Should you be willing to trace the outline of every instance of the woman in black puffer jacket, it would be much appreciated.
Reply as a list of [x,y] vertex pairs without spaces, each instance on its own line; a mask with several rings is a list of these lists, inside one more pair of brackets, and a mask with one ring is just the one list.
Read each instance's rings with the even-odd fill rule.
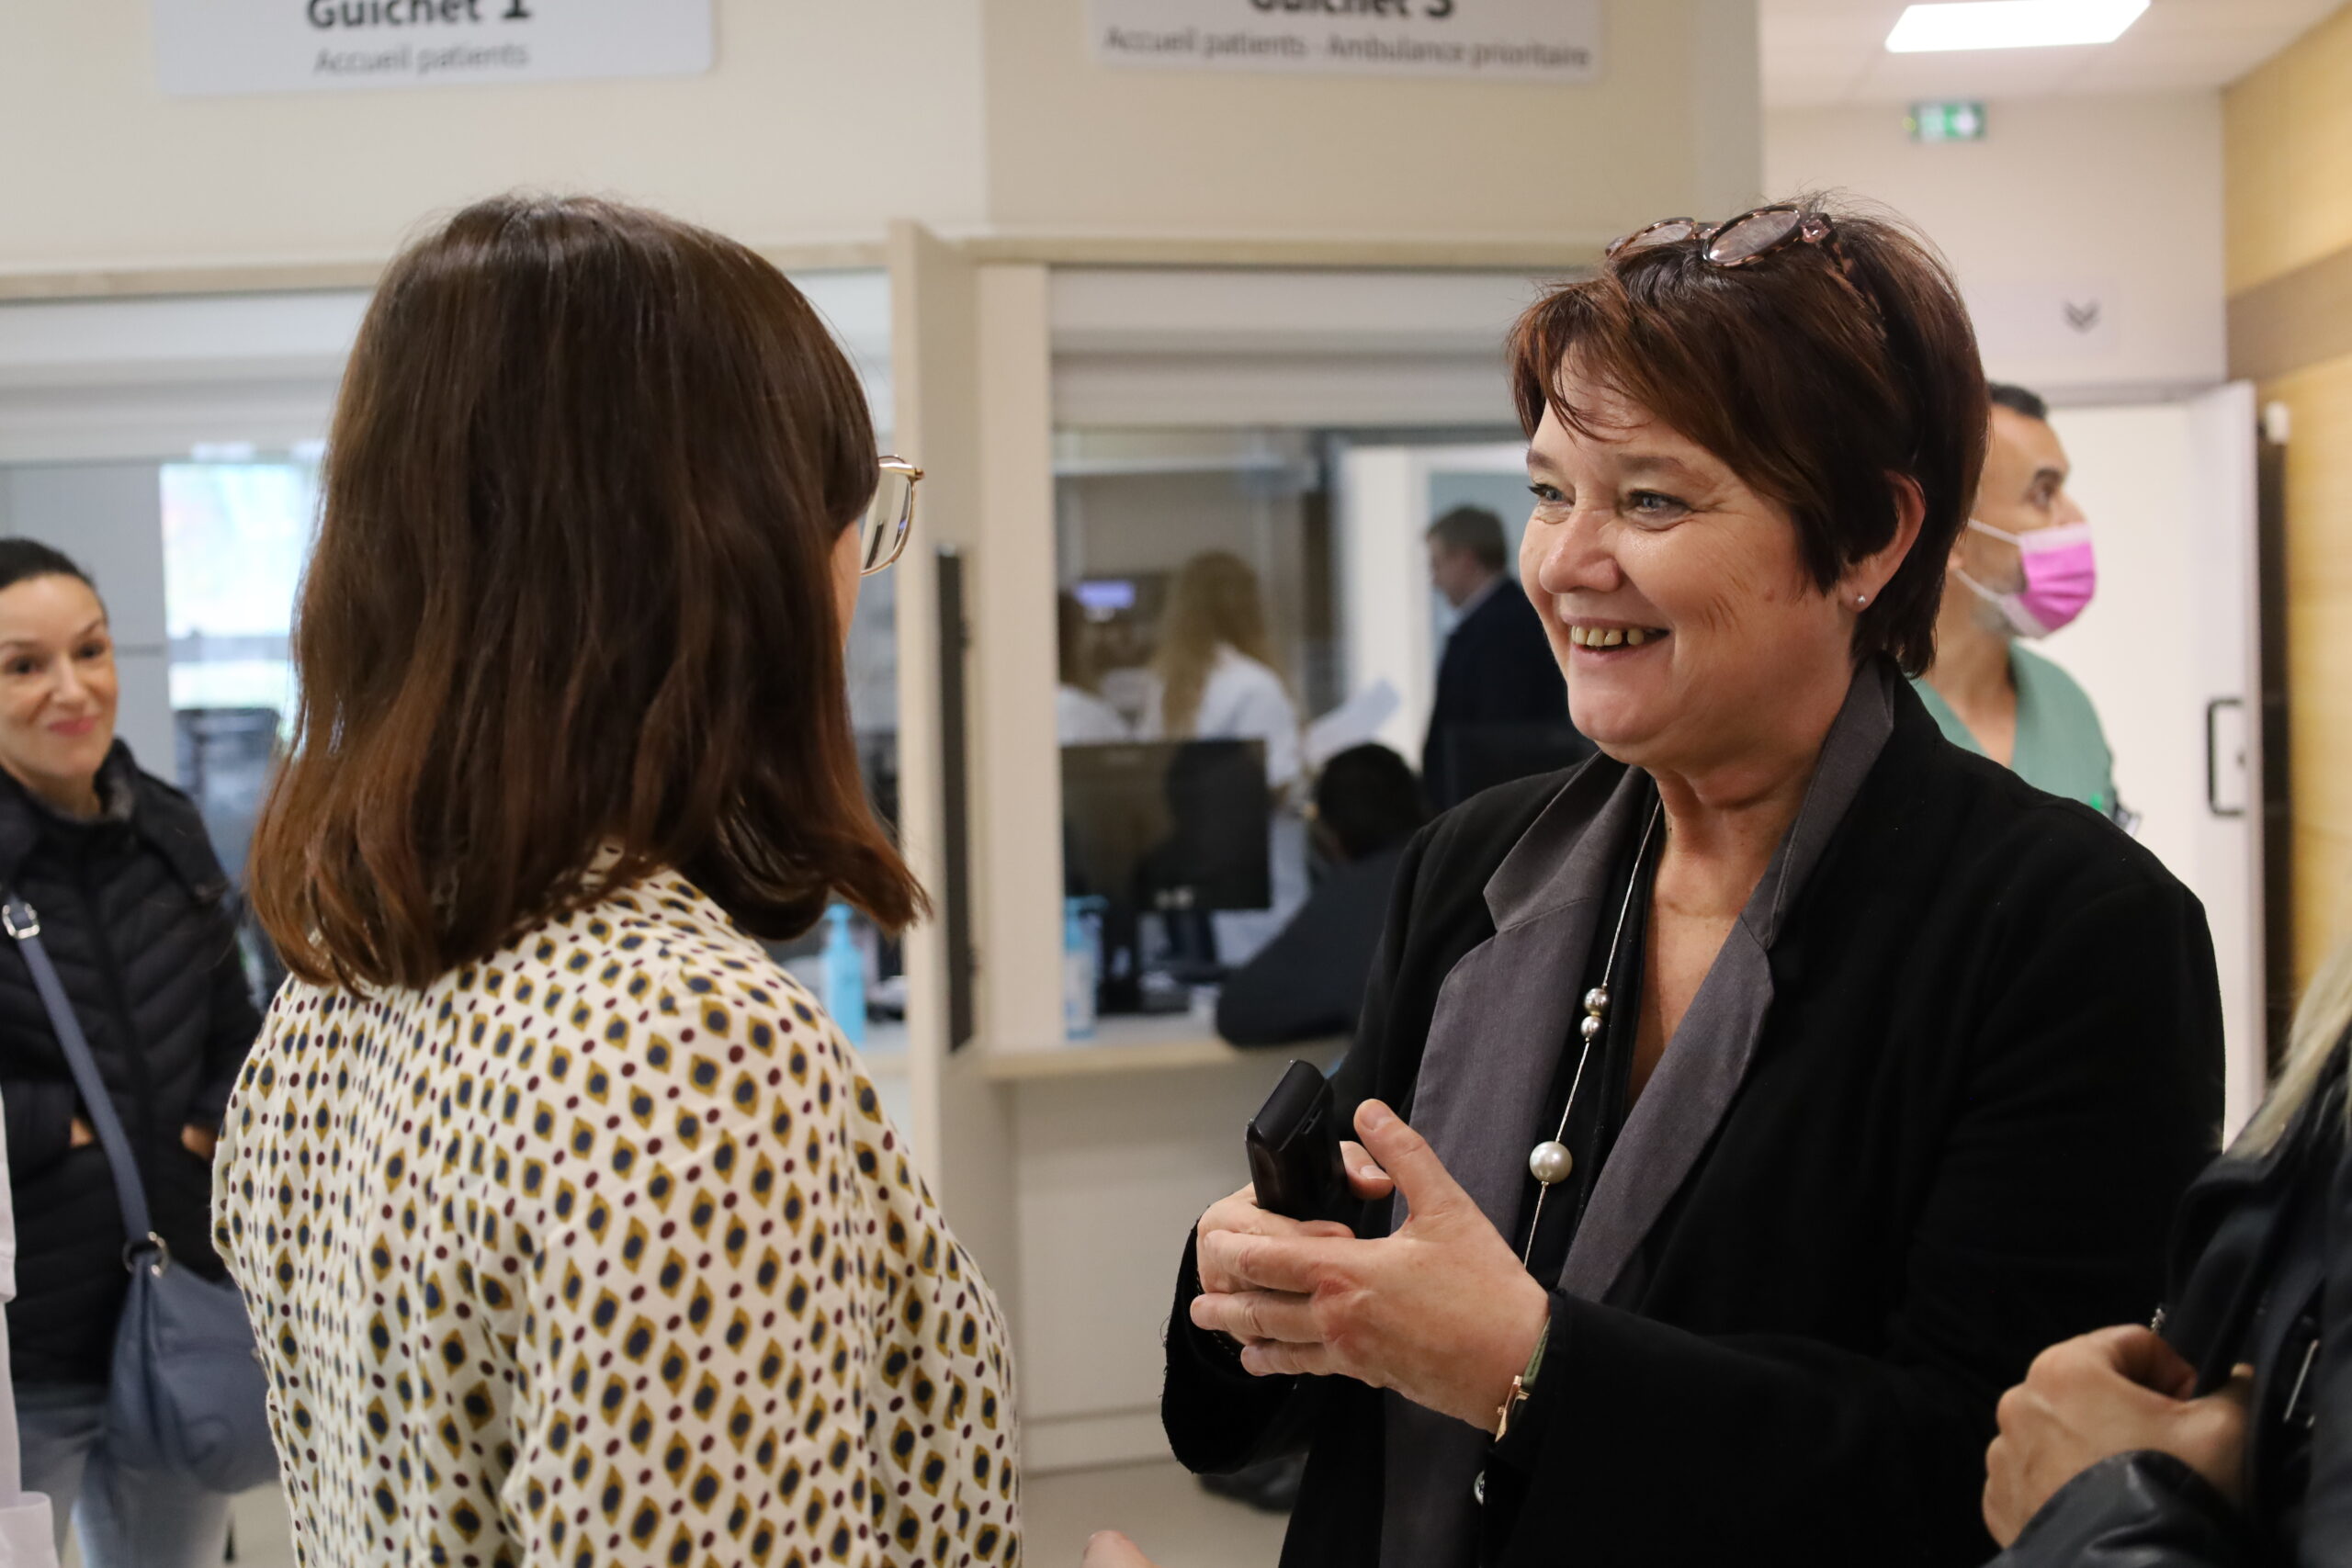
[[[139,1159],[154,1221],[174,1261],[217,1279],[223,1270],[209,1241],[209,1157],[224,1105],[259,1024],[240,955],[223,874],[190,800],[140,769],[113,735],[118,685],[105,611],[88,578],[63,555],[29,540],[0,540],[0,885],[29,903]],[[108,1460],[101,1422],[116,1322],[125,1292],[124,1238],[109,1169],[22,956],[0,953],[0,1093],[17,1242],[17,1298],[6,1308],[27,1489],[50,1495],[61,1540],[69,1516],[78,1520],[85,1562],[94,1568],[167,1568],[220,1562],[229,1501],[180,1476],[134,1471]]]

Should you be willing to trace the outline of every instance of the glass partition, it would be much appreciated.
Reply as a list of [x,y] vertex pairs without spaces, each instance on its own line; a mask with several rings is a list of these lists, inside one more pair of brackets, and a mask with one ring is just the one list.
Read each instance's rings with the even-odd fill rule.
[[[367,301],[363,292],[0,304],[0,533],[36,536],[74,555],[96,579],[115,626],[122,692],[118,729],[146,770],[175,779],[198,800],[223,864],[239,879],[270,768],[292,720],[294,682],[288,636],[319,507],[319,471],[334,390]],[[852,716],[865,773],[880,814],[896,819],[898,716],[894,585],[887,573],[866,581],[846,654]],[[854,364],[884,438],[891,422],[889,285],[881,271],[841,271],[795,276]],[[904,1004],[895,952],[857,921],[852,931],[876,1014],[887,1019]],[[821,929],[779,951],[812,985],[822,985]],[[266,984],[276,972],[255,944],[254,962]]]
[[[1057,716],[1063,760],[1065,892],[1101,922],[1096,1003],[1109,1013],[1209,1011],[1223,976],[1263,950],[1345,852],[1317,814],[1318,778],[1332,757],[1367,742],[1387,746],[1442,795],[1565,765],[1582,756],[1542,640],[1521,640],[1523,682],[1551,688],[1558,717],[1429,728],[1444,706],[1436,678],[1453,634],[1498,592],[1516,599],[1516,550],[1528,511],[1521,438],[1511,429],[1064,429],[1056,439],[1056,506],[1059,661]],[[1431,525],[1466,507],[1487,517],[1477,570],[1449,575],[1432,557]],[[1233,786],[1218,749],[1249,742],[1257,760],[1259,795]],[[1251,840],[1258,863],[1238,870],[1237,844]]]

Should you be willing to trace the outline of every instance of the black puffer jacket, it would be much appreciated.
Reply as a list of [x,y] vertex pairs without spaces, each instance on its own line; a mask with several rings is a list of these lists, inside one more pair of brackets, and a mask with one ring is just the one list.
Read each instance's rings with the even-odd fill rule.
[[[173,1256],[216,1278],[222,1270],[209,1241],[209,1165],[182,1146],[183,1125],[216,1128],[259,1022],[236,944],[226,880],[191,801],[140,770],[119,743],[99,774],[102,817],[77,822],[50,809],[0,773],[0,883],[29,902],[141,1162],[152,1212]],[[15,1378],[20,1384],[103,1382],[124,1287],[123,1233],[106,1157],[96,1144],[70,1147],[70,1127],[80,1103],[64,1058],[20,953],[0,953],[0,1082],[18,1247],[17,1298],[6,1308]]]

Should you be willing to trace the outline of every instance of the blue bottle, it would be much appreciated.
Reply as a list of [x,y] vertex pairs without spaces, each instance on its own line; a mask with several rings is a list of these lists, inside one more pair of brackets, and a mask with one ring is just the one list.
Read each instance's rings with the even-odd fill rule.
[[1066,898],[1063,957],[1065,1037],[1076,1042],[1092,1038],[1096,1027],[1102,898],[1074,897]]
[[864,953],[851,928],[851,910],[846,905],[833,904],[826,911],[828,929],[822,953],[823,1003],[843,1037],[854,1046],[864,1047],[866,1031],[866,992]]

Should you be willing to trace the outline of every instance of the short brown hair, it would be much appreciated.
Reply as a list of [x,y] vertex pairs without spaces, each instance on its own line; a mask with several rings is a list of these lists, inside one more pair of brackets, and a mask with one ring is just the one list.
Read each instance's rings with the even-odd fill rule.
[[[660,215],[603,201],[504,197],[469,207],[394,261],[373,299],[345,376],[324,460],[324,508],[292,639],[302,691],[297,737],[257,826],[251,874],[254,907],[292,973],[319,983],[419,985],[494,952],[534,924],[662,866],[676,867],[753,933],[776,938],[802,931],[838,896],[894,928],[919,913],[923,897],[866,802],[851,733],[830,555],[876,485],[876,446],[859,380],[809,304],[775,268],[737,243]],[[592,864],[609,843],[620,861],[592,880]]]
[[1908,476],[1922,489],[1926,510],[1917,542],[1857,624],[1856,654],[1887,651],[1914,676],[1930,664],[1946,561],[1976,486],[1989,417],[1985,383],[1970,320],[1946,265],[1927,243],[1894,219],[1811,200],[1802,205],[1830,219],[1837,246],[1795,243],[1744,267],[1712,265],[1691,241],[1632,250],[1591,276],[1556,288],[1521,315],[1510,340],[1511,379],[1522,425],[1532,436],[1547,405],[1568,426],[1591,435],[1596,415],[1567,404],[1559,387],[1566,360],[1721,458],[1752,489],[1789,510],[1809,576],[1826,591],[1850,562],[1886,546],[1897,529],[1892,475]]
[[1442,514],[1427,530],[1426,537],[1451,550],[1469,553],[1487,571],[1500,571],[1508,559],[1508,539],[1499,515],[1487,508],[1465,504],[1457,506]]

